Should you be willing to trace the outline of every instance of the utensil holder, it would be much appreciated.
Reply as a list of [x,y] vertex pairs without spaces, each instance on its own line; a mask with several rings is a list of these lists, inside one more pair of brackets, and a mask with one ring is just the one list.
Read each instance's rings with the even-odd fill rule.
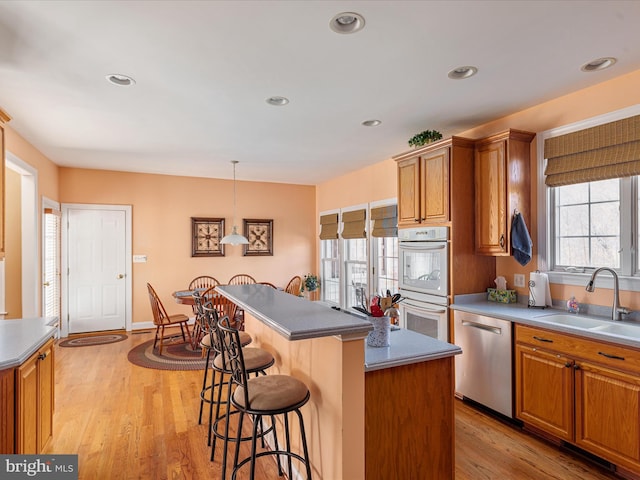
[[389,316],[383,316],[381,317],[369,317],[369,319],[372,323],[374,328],[367,336],[367,345],[374,347],[388,347],[390,344],[390,339],[391,325]]

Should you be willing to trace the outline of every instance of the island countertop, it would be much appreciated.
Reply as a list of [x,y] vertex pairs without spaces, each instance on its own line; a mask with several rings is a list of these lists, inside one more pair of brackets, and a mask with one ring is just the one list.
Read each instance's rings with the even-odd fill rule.
[[50,338],[55,335],[56,327],[50,325],[52,319],[42,318],[30,318],[32,319],[0,320],[0,370],[6,369],[21,365],[34,353]]
[[[337,335],[364,336],[374,327],[364,316],[337,311],[317,302],[313,302],[263,285],[253,284],[247,285],[221,286],[217,288],[221,293],[245,310],[289,340],[297,340]],[[391,331],[389,347],[372,347],[365,344],[365,371],[370,371],[417,363],[455,355],[462,353],[460,347],[405,329]]]
[[247,285],[229,285],[216,287],[223,295],[289,340],[297,340],[339,335],[356,335],[366,336],[373,328],[371,322],[357,316],[334,310],[322,304],[275,289],[269,286],[257,284]]

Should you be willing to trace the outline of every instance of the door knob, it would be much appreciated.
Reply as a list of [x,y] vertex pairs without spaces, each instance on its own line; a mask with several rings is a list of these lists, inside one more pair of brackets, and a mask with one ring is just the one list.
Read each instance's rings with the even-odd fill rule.
[[124,275],[122,274],[120,274],[116,277],[119,279],[125,278],[124,277]]
[[46,287],[50,286],[50,282],[44,282],[43,285],[44,286]]

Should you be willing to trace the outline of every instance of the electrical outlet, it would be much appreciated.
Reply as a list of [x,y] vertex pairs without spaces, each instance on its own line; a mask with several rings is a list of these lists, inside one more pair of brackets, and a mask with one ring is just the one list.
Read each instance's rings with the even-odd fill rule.
[[514,285],[517,287],[524,287],[525,285],[525,275],[521,274],[514,274]]

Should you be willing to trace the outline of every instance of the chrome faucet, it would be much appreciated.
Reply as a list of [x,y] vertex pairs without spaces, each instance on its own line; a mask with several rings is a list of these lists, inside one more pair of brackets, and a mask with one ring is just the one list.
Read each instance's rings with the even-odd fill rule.
[[595,277],[602,271],[607,271],[612,274],[614,281],[612,316],[612,320],[616,320],[618,321],[622,320],[622,316],[631,313],[631,311],[625,307],[620,306],[619,301],[619,286],[618,275],[613,269],[606,267],[600,267],[594,271],[586,287],[586,292],[593,292],[595,289]]

